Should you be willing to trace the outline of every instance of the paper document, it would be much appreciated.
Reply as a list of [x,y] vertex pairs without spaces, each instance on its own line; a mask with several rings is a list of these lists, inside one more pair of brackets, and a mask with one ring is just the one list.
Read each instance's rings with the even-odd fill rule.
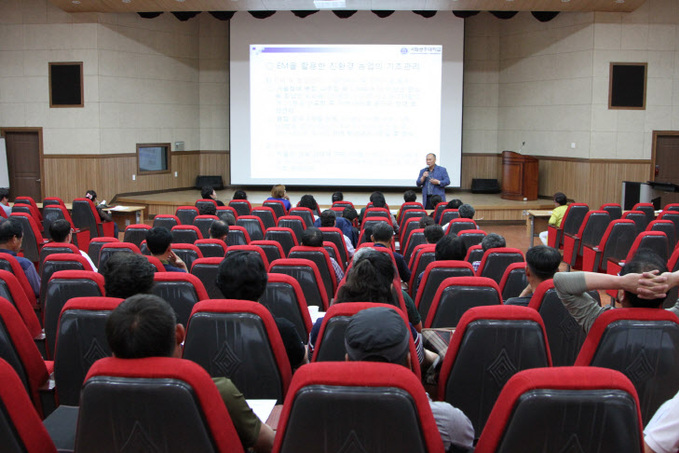
[[245,399],[248,405],[262,422],[262,423],[266,423],[268,418],[276,404],[276,399]]

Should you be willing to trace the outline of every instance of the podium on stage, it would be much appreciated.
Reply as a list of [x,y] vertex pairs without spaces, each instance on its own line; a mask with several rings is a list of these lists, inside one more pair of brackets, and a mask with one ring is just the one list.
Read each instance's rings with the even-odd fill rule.
[[536,158],[529,156],[525,156],[512,151],[503,151],[502,156],[502,191],[501,198],[512,200],[524,200],[522,201],[535,200],[538,198],[538,184],[539,162]]

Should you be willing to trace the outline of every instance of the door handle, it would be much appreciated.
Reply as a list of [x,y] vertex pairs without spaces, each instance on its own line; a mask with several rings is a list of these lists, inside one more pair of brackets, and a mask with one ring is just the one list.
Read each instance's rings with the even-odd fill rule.
[[41,182],[41,181],[40,177],[39,179],[36,179],[36,182]]

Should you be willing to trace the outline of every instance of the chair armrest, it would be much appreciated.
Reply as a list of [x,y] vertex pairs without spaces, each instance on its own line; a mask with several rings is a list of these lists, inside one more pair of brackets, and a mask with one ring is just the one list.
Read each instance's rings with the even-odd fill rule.
[[570,266],[574,266],[576,262],[581,239],[576,235],[566,233],[563,238],[563,257],[562,261],[566,263]]
[[47,359],[46,337],[46,336],[43,328],[43,330],[39,335],[34,338],[34,342],[36,346],[40,352],[43,359]]
[[54,373],[52,372],[49,377],[38,389],[41,405],[43,412],[43,418],[45,418],[51,414],[55,410],[57,406],[56,395],[56,387],[54,377]]
[[586,244],[583,249],[583,271],[598,272],[600,264],[601,256],[602,251],[597,247],[593,247]]

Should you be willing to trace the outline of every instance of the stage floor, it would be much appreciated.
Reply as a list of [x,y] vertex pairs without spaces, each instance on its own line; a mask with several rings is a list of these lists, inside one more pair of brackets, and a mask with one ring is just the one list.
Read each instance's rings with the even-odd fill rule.
[[[451,190],[446,193],[447,200],[458,198],[464,202],[472,205],[476,210],[475,220],[481,224],[506,223],[525,224],[528,210],[550,210],[555,206],[550,199],[540,199],[532,201],[515,201],[502,199],[499,194],[473,194],[467,191],[457,190]],[[174,214],[178,206],[194,205],[196,200],[200,198],[200,192],[196,190],[184,190],[151,194],[129,195],[117,197],[115,201],[118,204],[146,205],[148,207],[145,218],[149,219],[158,214]],[[322,209],[330,206],[333,190],[326,190],[300,191],[294,190],[288,191],[288,196],[294,206],[302,196],[309,193],[313,195]],[[366,191],[344,191],[344,199],[352,201],[357,209],[363,208],[369,200],[370,192]],[[385,199],[392,209],[397,209],[403,202],[403,191],[384,190]],[[247,190],[248,199],[252,205],[260,205],[270,194],[268,190]],[[217,192],[218,198],[227,204],[232,197],[234,189],[224,189]],[[418,194],[418,201],[421,201],[421,194]]]

